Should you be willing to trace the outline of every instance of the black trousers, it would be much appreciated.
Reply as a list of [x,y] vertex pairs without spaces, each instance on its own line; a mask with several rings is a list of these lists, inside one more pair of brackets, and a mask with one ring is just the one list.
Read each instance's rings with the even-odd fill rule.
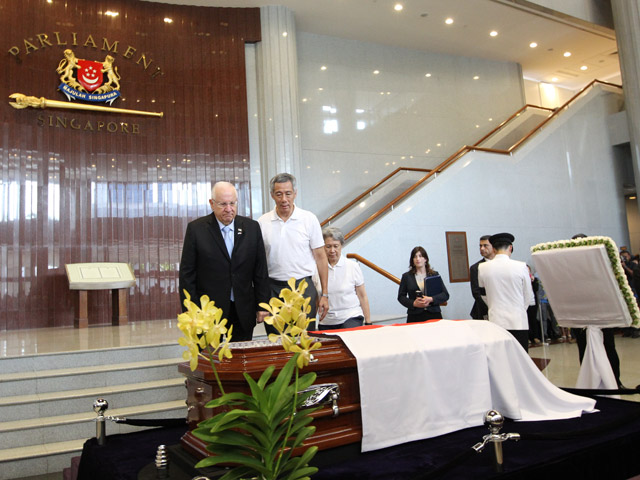
[[527,330],[508,330],[509,334],[510,332],[522,346],[525,350],[527,353],[528,351],[528,341],[529,331]]
[[226,316],[228,320],[227,329],[233,324],[233,330],[231,333],[232,337],[231,342],[251,341],[255,325],[248,330],[242,325],[240,321],[236,311],[235,302],[230,302],[230,307],[229,311]]
[[423,322],[429,320],[438,319],[442,319],[442,315],[441,312],[433,312],[426,310],[425,311],[417,314],[408,314],[407,319],[407,323],[412,323]]

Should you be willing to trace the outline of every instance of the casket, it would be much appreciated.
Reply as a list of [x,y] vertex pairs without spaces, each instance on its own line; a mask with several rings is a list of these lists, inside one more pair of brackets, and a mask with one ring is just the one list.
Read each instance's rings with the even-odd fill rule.
[[[305,447],[316,446],[321,450],[361,441],[362,429],[359,386],[356,360],[339,337],[323,337],[316,339],[322,342],[322,348],[313,351],[314,360],[304,369],[303,373],[314,372],[318,375],[314,385],[329,384],[336,384],[339,392],[337,403],[328,396],[324,399],[328,402],[312,414],[316,431],[305,443]],[[243,375],[246,371],[256,381],[268,366],[275,365],[274,377],[292,356],[280,346],[265,340],[232,343],[233,358],[222,362],[214,361],[225,392],[239,391],[250,394],[249,388]],[[199,459],[208,455],[205,443],[194,436],[192,432],[200,422],[219,412],[204,406],[213,398],[218,397],[220,393],[214,373],[208,360],[200,358],[197,370],[191,371],[188,363],[179,364],[179,371],[186,376],[187,399],[189,430],[181,439],[182,448]]]

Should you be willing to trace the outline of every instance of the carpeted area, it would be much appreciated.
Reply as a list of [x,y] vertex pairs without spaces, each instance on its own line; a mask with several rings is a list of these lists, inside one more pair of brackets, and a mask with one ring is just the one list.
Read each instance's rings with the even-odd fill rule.
[[[359,455],[356,445],[318,453],[315,461],[320,469],[312,480],[333,480],[340,479],[359,480],[478,479],[537,480],[541,478],[628,479],[640,473],[640,403],[598,397],[598,413],[584,415],[578,419],[538,422],[505,422],[502,433],[516,432],[522,434],[522,440],[503,442],[505,463],[504,473],[496,474],[493,467],[490,444],[481,454],[470,450],[489,431],[484,427],[476,427],[421,441],[413,442]],[[153,463],[157,445],[176,445],[185,428],[172,428],[109,436],[107,445],[99,448],[93,439],[85,443],[78,479],[94,480],[107,479],[136,479],[142,467],[151,476],[139,478],[155,478],[155,472],[148,466]],[[180,460],[173,458],[170,472],[173,479],[192,478],[196,472],[180,465]],[[452,467],[442,471],[442,466]]]

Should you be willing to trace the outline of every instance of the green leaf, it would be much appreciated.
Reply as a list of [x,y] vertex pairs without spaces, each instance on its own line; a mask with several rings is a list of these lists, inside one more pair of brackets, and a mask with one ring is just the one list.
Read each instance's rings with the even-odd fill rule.
[[297,480],[310,479],[310,475],[312,475],[318,472],[318,467],[307,466],[302,468],[297,469],[290,473],[284,480]]
[[229,453],[224,455],[214,456],[207,457],[196,464],[194,468],[202,468],[215,465],[222,463],[229,463],[236,464],[251,468],[265,475],[269,474],[269,470],[263,465],[261,461],[252,458],[245,455]]
[[255,470],[247,467],[240,466],[234,468],[222,476],[217,480],[236,480],[248,478],[251,478],[255,476]]
[[240,401],[245,401],[251,397],[241,392],[231,392],[216,398],[215,398],[208,402],[205,406],[208,408],[215,408],[221,406],[227,406],[233,402]]
[[298,354],[295,354],[284,366],[278,374],[275,381],[268,385],[265,390],[269,395],[269,402],[273,407],[278,399],[281,399],[287,388],[290,385],[292,376],[294,371],[295,364]]
[[275,369],[275,365],[270,365],[262,374],[257,382],[260,389],[264,390],[266,385],[268,381],[271,377]]

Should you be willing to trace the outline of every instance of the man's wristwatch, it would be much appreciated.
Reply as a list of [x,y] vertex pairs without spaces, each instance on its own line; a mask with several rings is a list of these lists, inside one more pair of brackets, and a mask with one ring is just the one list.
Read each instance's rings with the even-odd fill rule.
[[325,297],[328,298],[329,296],[329,295],[325,293],[321,295],[323,296],[321,297]]

